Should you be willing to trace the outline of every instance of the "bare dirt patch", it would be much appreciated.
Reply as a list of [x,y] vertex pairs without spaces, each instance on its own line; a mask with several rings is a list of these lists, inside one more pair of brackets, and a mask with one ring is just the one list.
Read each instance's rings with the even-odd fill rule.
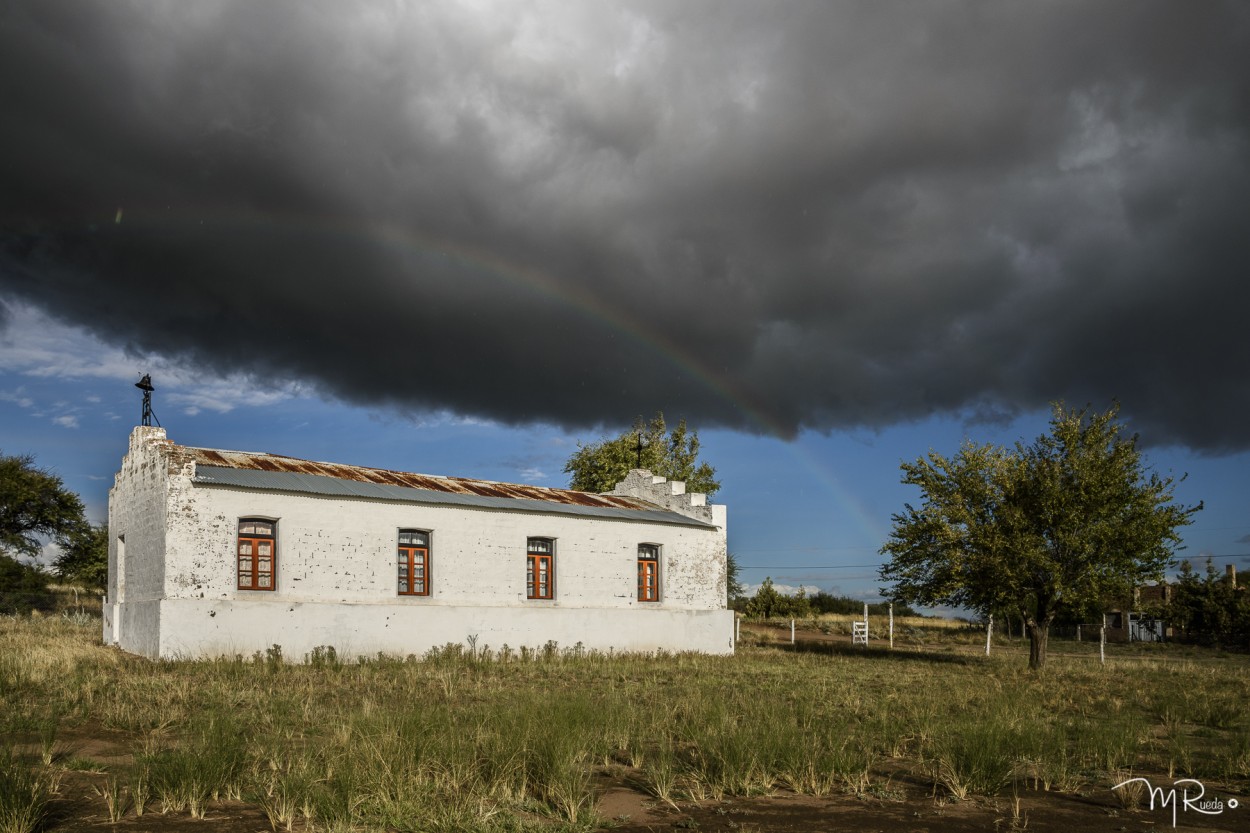
[[[815,797],[779,792],[773,795],[671,805],[619,783],[606,789],[599,805],[602,827],[620,833],[649,833],[697,831],[712,833],[815,833],[844,830],[889,833],[960,833],[976,831],[1039,831],[1043,833],[1117,833],[1172,830],[1170,809],[1125,810],[1111,794],[1038,792],[1021,793],[1017,802],[1011,795],[951,802],[912,786],[889,798],[844,796]],[[102,799],[91,787],[101,779],[69,776],[54,806],[49,831],[196,831],[203,833],[269,833],[273,830],[262,809],[242,802],[214,802],[203,820],[183,814],[165,814],[150,808],[141,818],[130,813],[116,824],[110,824]],[[1211,817],[1188,811],[1179,813],[1176,831],[1250,831],[1250,802],[1243,798],[1242,806]]]
[[[821,833],[825,831],[880,831],[884,833],[911,833],[981,831],[1041,831],[1045,833],[1119,833],[1172,830],[1172,812],[1157,805],[1152,812],[1145,803],[1138,809],[1126,809],[1110,790],[1093,788],[1077,792],[1027,791],[1012,795],[954,801],[915,781],[893,779],[878,795],[811,797],[780,791],[769,795],[704,802],[677,802],[675,807],[624,786],[609,789],[599,807],[606,826],[619,833],[653,833],[697,830],[715,833]],[[1196,811],[1178,812],[1176,831],[1250,831],[1250,798],[1210,789],[1207,794],[1218,793],[1226,806],[1219,815],[1204,815]],[[1171,786],[1172,780],[1160,774],[1151,780],[1156,785]],[[1239,806],[1229,810],[1227,800],[1232,796]]]

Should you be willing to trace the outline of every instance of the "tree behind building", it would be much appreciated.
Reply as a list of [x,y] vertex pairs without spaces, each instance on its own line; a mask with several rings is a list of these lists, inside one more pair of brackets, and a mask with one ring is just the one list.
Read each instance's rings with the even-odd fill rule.
[[703,493],[710,497],[721,488],[712,466],[698,460],[700,445],[697,431],[689,430],[684,418],[669,432],[662,412],[646,423],[640,415],[632,428],[613,438],[605,438],[598,442],[579,447],[566,463],[564,471],[570,474],[570,488],[582,491],[597,492],[611,491],[632,469],[646,469],[669,480],[685,482],[687,492]]

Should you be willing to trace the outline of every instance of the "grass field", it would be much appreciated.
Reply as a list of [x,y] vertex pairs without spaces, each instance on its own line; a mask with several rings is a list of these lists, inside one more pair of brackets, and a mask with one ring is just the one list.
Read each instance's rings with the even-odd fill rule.
[[[1132,773],[1187,775],[1243,792],[1250,781],[1250,664],[1245,657],[1190,650],[1122,653],[1100,666],[1094,646],[1053,643],[1050,666],[1040,675],[1025,669],[1019,642],[998,647],[990,658],[976,655],[985,635],[950,627],[900,638],[898,651],[850,649],[815,625],[827,642],[777,647],[780,628],[749,628],[737,656],[605,656],[557,646],[524,653],[498,646],[453,646],[424,656],[341,663],[331,649],[291,659],[276,649],[256,656],[197,662],[149,662],[99,645],[99,620],[84,615],[0,619],[0,833],[68,823],[59,803],[71,779],[92,789],[73,811],[122,821],[146,814],[200,817],[227,800],[261,807],[275,830],[581,830],[605,824],[597,810],[598,794],[609,779],[639,789],[661,804],[788,791],[805,795],[852,794],[887,798],[901,781],[926,784],[943,801],[1044,790],[1108,789]],[[105,736],[129,754],[92,758],[81,739]]]

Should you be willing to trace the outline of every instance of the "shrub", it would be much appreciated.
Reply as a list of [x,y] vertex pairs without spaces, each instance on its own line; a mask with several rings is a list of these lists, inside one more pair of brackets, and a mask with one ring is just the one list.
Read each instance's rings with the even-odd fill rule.
[[766,578],[754,596],[747,602],[745,613],[748,617],[765,619],[774,617],[795,618],[806,618],[812,614],[811,606],[802,588],[793,596],[784,595],[776,590],[770,578]]
[[55,604],[55,598],[48,588],[50,577],[37,568],[20,562],[9,556],[0,554],[0,613],[24,615],[29,614],[32,610],[51,611]]

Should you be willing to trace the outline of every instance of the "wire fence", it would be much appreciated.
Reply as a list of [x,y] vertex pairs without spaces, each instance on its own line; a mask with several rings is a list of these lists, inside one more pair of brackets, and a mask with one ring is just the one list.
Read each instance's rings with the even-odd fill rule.
[[[743,646],[774,647],[806,653],[861,654],[941,661],[966,660],[974,656],[1028,656],[1031,646],[1027,634],[1021,635],[1017,626],[1010,632],[999,631],[997,621],[991,632],[986,623],[944,622],[945,627],[934,626],[935,620],[896,622],[891,635],[888,619],[875,618],[868,623],[867,634],[857,639],[851,622],[775,619],[740,619],[739,644]],[[1172,637],[1147,640],[1112,638],[1098,623],[1052,627],[1047,639],[1046,653],[1048,657],[1082,660],[1105,664],[1110,661],[1147,662],[1186,662],[1211,658],[1211,648],[1193,641]],[[1243,654],[1236,646],[1225,646],[1220,653]]]

